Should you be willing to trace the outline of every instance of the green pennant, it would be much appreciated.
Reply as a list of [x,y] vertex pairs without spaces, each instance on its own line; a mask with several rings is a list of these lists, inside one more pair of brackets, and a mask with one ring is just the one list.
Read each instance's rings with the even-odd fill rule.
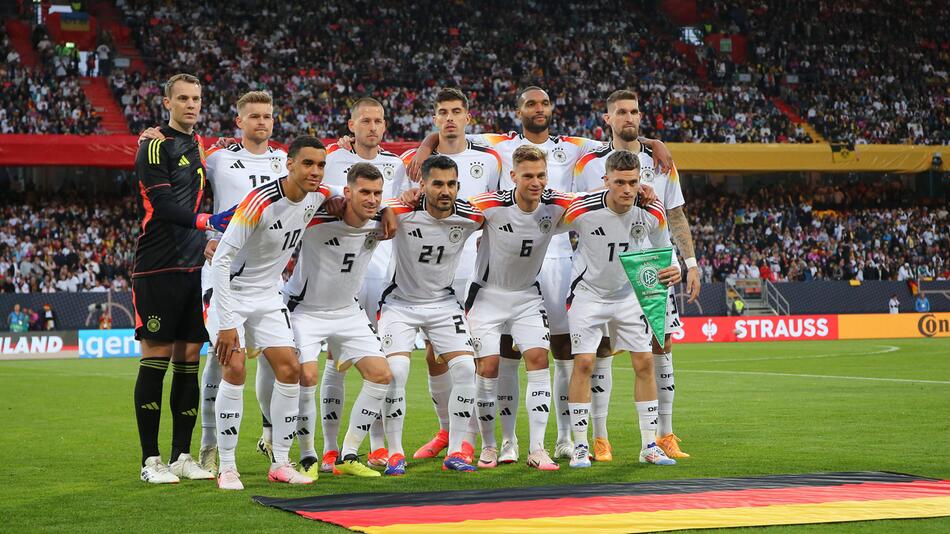
[[648,249],[638,252],[621,253],[619,257],[626,274],[634,289],[636,295],[655,338],[661,347],[664,346],[668,297],[668,288],[660,282],[658,271],[671,265],[673,251],[672,247],[660,248]]

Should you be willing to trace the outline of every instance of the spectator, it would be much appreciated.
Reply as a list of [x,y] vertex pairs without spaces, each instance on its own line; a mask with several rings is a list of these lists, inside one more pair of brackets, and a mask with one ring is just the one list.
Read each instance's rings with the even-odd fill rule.
[[18,302],[8,316],[7,320],[10,332],[27,332],[29,329],[29,318],[28,314],[21,310],[21,306]]
[[43,328],[41,329],[48,331],[56,330],[57,321],[56,320],[56,313],[52,308],[50,303],[45,303],[43,306],[42,318]]
[[930,312],[931,306],[929,300],[925,294],[919,293],[915,301],[915,311],[921,313]]
[[888,302],[888,309],[890,314],[898,314],[899,312],[900,302],[894,293]]

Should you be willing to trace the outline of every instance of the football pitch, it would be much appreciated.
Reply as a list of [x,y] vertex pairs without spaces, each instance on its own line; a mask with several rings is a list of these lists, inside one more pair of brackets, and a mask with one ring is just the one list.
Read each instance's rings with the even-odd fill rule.
[[[0,532],[66,531],[73,532],[344,532],[336,528],[251,503],[250,496],[294,497],[355,492],[408,492],[616,482],[837,471],[891,471],[950,479],[950,339],[676,345],[674,351],[677,393],[673,426],[691,457],[670,468],[637,464],[639,436],[632,392],[633,375],[628,357],[616,357],[609,425],[615,461],[573,471],[563,460],[560,472],[540,473],[524,466],[527,420],[522,408],[517,430],[522,444],[521,462],[471,474],[441,472],[438,460],[412,461],[405,477],[357,479],[323,475],[313,486],[291,487],[266,482],[266,461],[253,450],[260,433],[251,371],[247,379],[246,414],[237,456],[245,492],[217,491],[213,481],[186,481],[174,486],[151,486],[138,480],[140,454],[131,399],[137,368],[136,359],[0,362],[0,409],[4,415],[0,443],[4,458],[0,472]],[[424,360],[417,352],[410,375],[405,440],[408,455],[438,429],[426,386]],[[949,532],[950,518],[768,528],[767,532],[891,532],[902,528],[914,532]],[[160,444],[166,461],[170,444],[170,417],[165,406]],[[359,387],[357,372],[348,373],[347,398],[352,401]],[[553,415],[549,423],[547,445],[552,449],[556,433]],[[198,428],[192,452],[197,457]],[[166,378],[166,405],[170,373]]]

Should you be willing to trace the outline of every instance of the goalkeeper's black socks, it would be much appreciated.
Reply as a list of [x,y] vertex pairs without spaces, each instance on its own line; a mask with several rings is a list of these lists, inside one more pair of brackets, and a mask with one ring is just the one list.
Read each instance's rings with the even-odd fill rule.
[[134,405],[142,452],[142,465],[144,466],[146,459],[153,456],[159,456],[158,437],[160,422],[162,402],[163,381],[169,362],[169,358],[142,358],[134,390]]
[[198,418],[200,397],[198,373],[199,369],[199,362],[171,362],[173,374],[171,385],[170,398],[170,406],[172,413],[172,446],[169,464],[177,461],[180,454],[189,454],[194,429]]

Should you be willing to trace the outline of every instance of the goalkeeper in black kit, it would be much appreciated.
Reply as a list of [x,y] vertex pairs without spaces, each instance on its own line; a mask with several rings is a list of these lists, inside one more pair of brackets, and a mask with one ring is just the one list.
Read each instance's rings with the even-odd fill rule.
[[[134,405],[142,450],[141,480],[151,483],[177,483],[181,479],[212,479],[214,475],[200,468],[190,454],[191,439],[199,409],[198,369],[200,348],[209,339],[203,323],[200,271],[204,261],[205,231],[215,229],[223,232],[234,208],[216,215],[200,213],[206,179],[202,141],[194,131],[201,106],[201,84],[195,76],[179,73],[165,82],[163,103],[170,115],[168,124],[160,129],[165,139],[154,139],[140,146],[135,160],[139,201],[144,214],[136,249],[132,278],[136,339],[141,342],[142,356],[134,393]],[[164,377],[170,361],[173,373],[169,406],[172,413],[172,446],[168,465],[163,463],[158,449],[158,440]]]

